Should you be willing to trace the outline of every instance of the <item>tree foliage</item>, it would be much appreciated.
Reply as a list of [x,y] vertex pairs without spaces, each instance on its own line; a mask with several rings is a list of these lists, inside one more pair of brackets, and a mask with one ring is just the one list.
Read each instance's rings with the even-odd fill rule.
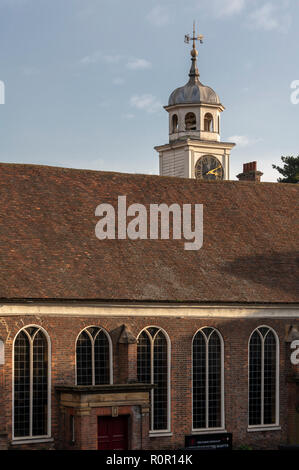
[[283,177],[276,180],[280,183],[299,183],[299,154],[297,157],[291,156],[285,156],[287,157],[282,156],[281,159],[284,164],[282,168],[278,166],[274,165],[271,166],[278,171]]

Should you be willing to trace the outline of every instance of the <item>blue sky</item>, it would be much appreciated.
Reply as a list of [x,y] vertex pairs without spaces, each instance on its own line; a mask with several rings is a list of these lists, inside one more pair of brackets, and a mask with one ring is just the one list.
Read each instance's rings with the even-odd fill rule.
[[279,164],[281,155],[299,155],[299,106],[291,103],[291,83],[299,78],[299,31],[298,27],[299,9],[298,0],[177,0],[168,1],[142,0],[0,0],[0,78],[5,84],[5,104],[0,106],[0,149],[2,162],[30,163],[137,173],[158,173],[158,156],[152,147],[168,142],[168,115],[161,105],[166,105],[171,91],[187,82],[190,63],[190,47],[184,43],[184,34],[191,33],[193,18],[206,39],[200,48],[199,67],[202,83],[214,87],[226,109],[222,116],[222,140],[235,140],[238,144],[231,155],[231,180],[242,170],[242,163],[257,160],[259,169],[264,172],[264,181],[275,181],[279,175],[272,167],[272,163]]

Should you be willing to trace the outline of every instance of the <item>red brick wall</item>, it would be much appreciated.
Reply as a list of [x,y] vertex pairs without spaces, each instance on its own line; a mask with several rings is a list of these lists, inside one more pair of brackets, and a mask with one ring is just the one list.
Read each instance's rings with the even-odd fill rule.
[[[192,419],[191,386],[191,344],[193,336],[198,329],[205,326],[212,326],[219,330],[224,340],[225,390],[225,430],[232,432],[235,446],[243,444],[260,448],[277,448],[278,444],[287,442],[288,419],[292,420],[291,407],[287,399],[295,394],[290,392],[286,378],[290,372],[290,351],[285,342],[287,324],[296,324],[295,320],[269,319],[207,319],[156,317],[139,317],[117,318],[56,316],[28,316],[24,317],[12,316],[9,317],[0,317],[0,335],[5,341],[5,365],[0,367],[0,423],[3,428],[7,428],[9,438],[11,442],[12,358],[12,345],[14,337],[22,327],[32,324],[42,326],[50,335],[52,347],[52,433],[57,449],[62,438],[59,432],[60,409],[54,387],[58,385],[73,385],[75,381],[75,341],[80,331],[87,326],[94,325],[103,327],[112,335],[114,354],[114,383],[125,381],[119,367],[117,335],[112,332],[120,331],[120,327],[124,322],[135,336],[146,326],[155,325],[164,328],[170,337],[172,350],[171,359],[172,437],[151,437],[147,446],[152,449],[172,449],[184,447],[184,436],[191,433]],[[253,330],[263,324],[270,326],[277,332],[280,342],[280,419],[281,431],[247,433],[248,369],[248,339]],[[136,366],[136,345],[129,345],[129,362],[126,367],[130,377],[134,377]],[[88,428],[84,430],[84,424],[81,432],[86,433],[86,445],[94,449],[94,443],[88,441]],[[35,444],[36,449],[42,445]]]

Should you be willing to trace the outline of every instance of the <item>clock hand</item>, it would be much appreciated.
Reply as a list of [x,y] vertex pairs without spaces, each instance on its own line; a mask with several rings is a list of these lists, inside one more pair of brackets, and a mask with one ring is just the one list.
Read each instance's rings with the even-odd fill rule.
[[215,175],[215,172],[222,167],[221,166],[220,164],[218,167],[214,169],[209,171],[209,172],[206,173],[206,175],[212,174]]

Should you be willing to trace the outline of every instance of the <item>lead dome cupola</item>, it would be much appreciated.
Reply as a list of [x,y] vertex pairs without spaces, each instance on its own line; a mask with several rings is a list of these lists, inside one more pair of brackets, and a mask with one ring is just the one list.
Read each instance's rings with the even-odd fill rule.
[[168,106],[184,104],[198,104],[202,103],[209,104],[220,104],[220,99],[216,92],[211,88],[202,84],[197,77],[193,80],[191,76],[187,84],[174,90],[169,97]]

